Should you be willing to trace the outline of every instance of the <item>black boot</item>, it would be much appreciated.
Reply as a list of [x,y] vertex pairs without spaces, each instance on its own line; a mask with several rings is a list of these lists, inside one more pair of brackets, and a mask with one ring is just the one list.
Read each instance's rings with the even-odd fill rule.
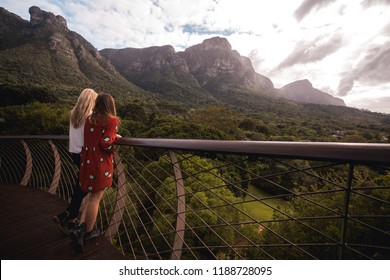
[[87,224],[83,223],[79,226],[79,229],[72,234],[71,235],[72,240],[74,241],[73,248],[76,253],[80,253],[83,252],[84,248],[84,242],[86,229],[86,225]]
[[85,236],[85,241],[88,241],[97,237],[100,236],[101,233],[99,229],[95,229],[91,230],[92,231],[86,233]]
[[73,242],[76,243],[78,239],[79,234],[81,225],[80,224],[76,224],[78,225],[75,225],[73,230],[69,232],[69,235]]

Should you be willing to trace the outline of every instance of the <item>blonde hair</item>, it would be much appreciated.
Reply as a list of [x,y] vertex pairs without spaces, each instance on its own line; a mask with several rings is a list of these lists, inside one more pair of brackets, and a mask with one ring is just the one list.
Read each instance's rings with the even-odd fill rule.
[[93,89],[87,88],[86,87],[81,93],[78,98],[77,102],[73,109],[71,110],[70,121],[71,125],[72,125],[76,128],[78,128],[81,124],[91,113],[94,107],[96,98],[97,98],[97,94]]

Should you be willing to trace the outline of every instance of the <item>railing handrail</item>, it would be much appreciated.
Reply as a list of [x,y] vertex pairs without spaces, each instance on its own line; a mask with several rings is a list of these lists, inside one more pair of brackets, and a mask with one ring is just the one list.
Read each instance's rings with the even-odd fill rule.
[[[232,140],[214,140],[192,139],[171,139],[149,138],[120,138],[116,140],[115,144],[119,145],[145,147],[195,151],[226,153],[245,154],[272,157],[318,160],[330,161],[378,164],[385,163],[390,163],[390,144],[370,143],[311,142],[293,142],[271,141],[254,141]],[[17,136],[0,136],[0,139],[40,139],[67,140],[69,136],[63,135],[19,135]]]

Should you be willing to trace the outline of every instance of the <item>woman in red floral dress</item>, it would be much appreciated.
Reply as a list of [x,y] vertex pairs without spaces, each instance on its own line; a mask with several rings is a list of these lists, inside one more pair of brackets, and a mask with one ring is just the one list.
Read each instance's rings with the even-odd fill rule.
[[[98,95],[92,115],[86,120],[84,130],[84,145],[81,153],[80,176],[80,186],[83,191],[90,193],[88,202],[84,208],[80,221],[80,226],[72,238],[76,241],[74,249],[79,252],[83,251],[84,247],[84,241],[92,234],[97,216],[100,201],[104,194],[105,189],[111,187],[114,168],[113,160],[114,148],[114,143],[117,136],[117,130],[119,122],[116,113],[115,102],[111,95],[102,93]],[[96,229],[94,234],[96,237]]]

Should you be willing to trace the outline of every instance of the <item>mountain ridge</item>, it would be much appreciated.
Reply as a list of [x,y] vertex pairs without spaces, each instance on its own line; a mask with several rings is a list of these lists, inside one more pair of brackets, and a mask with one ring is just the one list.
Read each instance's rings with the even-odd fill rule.
[[[182,51],[176,52],[173,46],[169,45],[143,48],[104,49],[100,50],[101,54],[111,61],[117,70],[128,80],[148,90],[162,90],[166,87],[160,77],[164,77],[164,81],[171,80],[173,86],[177,82],[192,89],[208,91],[214,98],[228,98],[226,91],[249,92],[255,95],[264,94],[283,98],[294,102],[341,106],[346,106],[343,100],[314,88],[303,87],[299,89],[290,85],[294,83],[289,84],[280,89],[275,89],[271,79],[256,72],[249,58],[241,55],[235,50],[234,51],[226,38],[214,37],[205,40],[199,44],[191,46]],[[164,71],[161,67],[155,67],[152,71],[153,65],[157,65],[163,61],[165,67],[176,67],[180,65],[179,69],[173,72]],[[160,78],[152,82],[146,77],[152,73]],[[148,53],[147,58],[140,61],[140,57],[145,57],[143,53]],[[171,59],[167,59],[167,49]],[[153,54],[149,51],[153,50]]]
[[342,99],[334,97],[329,94],[314,88],[309,80],[303,79],[304,80],[299,80],[288,84],[277,90],[277,95],[283,98],[303,103],[310,103],[326,105],[344,106],[345,107],[346,105]]
[[245,103],[250,103],[254,99],[268,97],[280,97],[297,102],[313,103],[330,105],[345,106],[340,100],[313,88],[304,87],[304,91],[297,93],[293,87],[287,85],[281,89],[275,89],[272,80],[256,72],[249,58],[241,55],[232,47],[226,38],[218,37],[209,38],[180,52],[176,52],[172,46],[154,46],[146,48],[104,49],[99,51],[79,34],[68,29],[66,20],[62,17],[42,10],[38,7],[34,6],[29,8],[30,21],[26,21],[1,7],[0,33],[1,39],[0,44],[0,78],[3,82],[0,87],[27,87],[33,85],[38,88],[51,87],[63,92],[78,91],[82,87],[93,87],[102,91],[124,92],[142,98],[160,97],[175,102],[197,102],[201,104],[224,102],[236,105],[236,99],[245,99]]

